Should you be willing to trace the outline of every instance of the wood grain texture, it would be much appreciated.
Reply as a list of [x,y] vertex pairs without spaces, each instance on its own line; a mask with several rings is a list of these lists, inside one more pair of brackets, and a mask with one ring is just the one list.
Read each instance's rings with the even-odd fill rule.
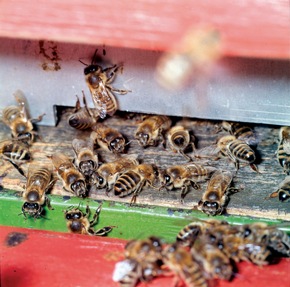
[[288,0],[250,1],[224,1],[220,0],[213,2],[209,0],[203,1],[193,1],[183,0],[179,1],[167,0],[151,1],[145,0],[107,1],[73,0],[60,2],[56,0],[49,1],[1,0],[0,5],[0,36],[4,37],[28,39],[43,39],[67,42],[102,44],[121,47],[164,50],[170,48],[182,38],[189,28],[201,25],[208,25],[217,28],[222,36],[224,54],[234,56],[289,59],[290,55],[289,28],[289,4]]
[[[257,173],[251,170],[249,166],[242,166],[234,179],[234,186],[241,191],[230,196],[230,201],[227,208],[227,213],[234,215],[244,215],[263,218],[290,220],[290,207],[289,202],[282,203],[276,198],[269,200],[264,198],[277,189],[278,185],[285,177],[281,167],[277,161],[275,154],[277,143],[279,127],[273,126],[262,126],[256,125],[254,128],[260,139],[257,151],[261,160],[258,166],[261,173]],[[39,161],[50,163],[46,156],[60,150],[73,158],[71,143],[74,138],[87,138],[91,131],[78,131],[68,126],[66,119],[70,112],[68,108],[57,127],[51,127],[39,126],[39,130],[42,140],[38,139],[33,145],[31,149],[35,162]],[[105,123],[117,129],[126,136],[130,143],[127,154],[137,156],[145,163],[155,163],[158,167],[163,168],[175,164],[187,163],[182,156],[175,154],[168,148],[164,150],[162,146],[141,149],[134,139],[134,135],[138,122],[138,118],[131,119],[124,113],[107,119]],[[158,191],[151,188],[145,188],[137,198],[137,203],[185,209],[195,208],[208,183],[202,183],[200,191],[192,189],[186,197],[184,204],[180,203],[180,190],[167,191],[163,190]],[[216,133],[216,122],[192,119],[182,121],[191,128],[198,141],[198,149],[214,145],[217,139],[226,133]],[[0,167],[1,183],[5,188],[17,191],[21,191],[26,180],[8,163],[3,161]],[[91,190],[90,195],[91,199],[103,200],[107,199],[120,202],[129,202],[131,197],[121,198],[114,196],[112,191],[108,199],[105,190]],[[197,159],[196,163],[207,164],[226,170],[234,171],[234,164],[225,158],[217,161]],[[51,192],[54,195],[73,195],[63,190],[61,182],[57,181]],[[116,159],[114,155],[100,150],[96,150],[101,160],[107,162]],[[0,125],[0,140],[9,137],[9,129]],[[28,165],[24,164],[22,169],[26,170]]]

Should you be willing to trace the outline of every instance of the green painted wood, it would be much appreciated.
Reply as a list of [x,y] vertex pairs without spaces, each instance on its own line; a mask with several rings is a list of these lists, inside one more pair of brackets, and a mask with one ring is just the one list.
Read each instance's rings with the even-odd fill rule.
[[[23,202],[19,192],[2,189],[0,193],[0,225],[9,226],[64,232],[68,232],[67,230],[63,211],[70,206],[78,206],[80,203],[83,208],[88,204],[93,212],[99,205],[102,201],[102,211],[100,215],[99,222],[95,227],[98,228],[109,225],[113,225],[118,226],[109,235],[109,237],[125,239],[129,239],[144,238],[153,235],[159,236],[167,242],[174,242],[176,235],[183,226],[192,221],[200,219],[207,219],[208,217],[199,211],[184,209],[175,209],[157,206],[140,205],[130,206],[128,204],[110,201],[103,201],[64,196],[49,196],[54,210],[49,210],[45,206],[45,218],[36,219],[32,218],[25,219],[21,213],[21,209]],[[284,222],[280,220],[274,220],[264,219],[242,216],[215,216],[216,219],[226,220],[232,224],[242,224],[262,221],[271,224],[277,224],[284,230],[290,234],[290,222]]]

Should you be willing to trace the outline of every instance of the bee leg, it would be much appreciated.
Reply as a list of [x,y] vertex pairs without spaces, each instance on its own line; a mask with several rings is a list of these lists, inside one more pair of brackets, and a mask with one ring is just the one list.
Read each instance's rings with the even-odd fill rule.
[[188,163],[189,162],[193,161],[193,159],[182,151],[179,151],[180,154],[186,159],[187,159]]
[[48,208],[48,209],[53,210],[55,209],[51,206],[51,201],[50,200],[46,195],[45,200],[45,202]]
[[275,191],[263,199],[268,199],[278,197],[279,193],[279,190]]
[[257,166],[254,164],[250,164],[251,169],[258,173],[260,173]]
[[31,123],[36,123],[42,121],[43,117],[47,114],[44,113],[40,115],[36,118],[30,119]]
[[128,94],[126,93],[131,92],[131,90],[119,89],[113,88],[112,86],[108,85],[105,86],[111,91],[118,94],[123,95]]
[[102,204],[100,204],[97,209],[94,215],[92,220],[90,222],[90,226],[95,226],[93,225],[97,224],[100,213],[101,212]]
[[88,231],[91,235],[91,231],[93,231],[93,235],[98,236],[106,236],[109,232],[113,231],[111,230],[117,226],[106,226],[104,227],[99,229],[95,231],[91,230],[90,232],[90,230]]
[[14,162],[10,160],[8,160],[18,171],[20,174],[26,178],[27,178],[22,168],[19,166]]
[[115,79],[116,75],[119,70],[119,69],[123,69],[123,68],[122,64],[121,66],[113,65],[115,66],[108,67],[103,70],[103,73],[104,71],[107,77],[107,83],[111,83]]
[[187,194],[188,194],[189,190],[187,185],[185,185],[182,187],[181,198],[180,200],[181,204],[184,204],[184,199]]
[[146,180],[143,180],[136,189],[132,197],[130,203],[130,207],[131,205],[136,203],[136,199],[137,197],[140,193],[142,189],[146,182]]
[[191,182],[192,187],[197,190],[200,189],[200,185],[195,182]]

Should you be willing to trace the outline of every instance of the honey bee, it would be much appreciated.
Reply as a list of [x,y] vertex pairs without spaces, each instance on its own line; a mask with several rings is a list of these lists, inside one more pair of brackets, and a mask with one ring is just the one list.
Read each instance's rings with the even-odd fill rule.
[[22,213],[26,218],[26,214],[35,218],[40,217],[43,211],[43,205],[46,204],[49,209],[52,209],[49,198],[46,196],[46,192],[50,189],[55,181],[53,177],[52,167],[42,166],[32,167],[30,164],[28,172],[26,188],[22,195],[24,202],[22,208]]
[[92,140],[98,144],[102,149],[109,151],[116,154],[123,153],[125,149],[126,143],[126,141],[123,135],[118,131],[104,124],[98,123],[92,127],[93,130],[90,136]]
[[258,138],[255,132],[251,127],[247,126],[245,126],[239,123],[235,123],[231,122],[223,121],[221,125],[222,129],[223,129],[228,132],[232,135],[236,137],[238,139],[244,141],[250,146],[256,146],[258,143]]
[[65,190],[74,194],[77,196],[82,197],[86,197],[87,195],[87,188],[85,179],[81,172],[77,169],[70,159],[71,158],[67,157],[64,153],[58,152],[50,156],[50,157],[59,177],[62,181],[64,190]]
[[290,127],[282,127],[280,130],[279,135],[279,139],[280,141],[278,146],[277,155],[277,159],[279,163],[283,168],[284,173],[285,173],[288,175],[290,175],[290,136],[289,138],[290,132]]
[[120,286],[123,287],[135,287],[143,276],[145,275],[142,275],[142,266],[136,260],[132,259],[126,259],[116,263],[113,274],[112,278],[114,282],[119,282]]
[[102,164],[97,170],[97,172],[93,175],[94,179],[94,183],[96,184],[97,188],[102,188],[106,187],[106,190],[107,194],[112,188],[118,176],[123,173],[133,168],[139,164],[138,160],[137,159],[126,157],[128,158],[121,158],[116,160],[112,162]]
[[270,249],[277,253],[290,258],[290,237],[286,233],[275,226],[270,226],[265,223],[261,222],[257,222],[252,224],[245,224],[240,227],[239,232],[239,236],[246,240],[250,240],[251,242],[260,243],[266,245]]
[[89,220],[90,214],[90,209],[88,205],[87,205],[85,213],[78,208],[80,207],[74,208],[76,207],[72,207],[64,211],[64,213],[67,225],[68,230],[72,233],[89,235],[100,236],[104,236],[113,230],[112,229],[116,226],[108,226],[95,230],[93,228],[97,223],[101,211],[102,203],[97,209],[94,215],[92,220]]
[[26,176],[24,172],[20,166],[22,163],[27,162],[31,160],[31,154],[26,144],[22,142],[14,140],[7,140],[0,142],[0,157],[9,162],[15,167],[22,176]]
[[40,115],[37,119],[28,119],[28,113],[26,107],[26,100],[24,96],[21,91],[17,91],[14,95],[17,102],[18,102],[19,106],[9,106],[5,108],[2,112],[2,116],[1,118],[4,124],[6,125],[11,129],[12,137],[20,141],[20,140],[25,142],[29,144],[32,142],[36,133],[33,129],[33,123],[40,122],[45,114]]
[[220,155],[227,157],[232,160],[235,164],[236,170],[238,170],[240,162],[245,163],[250,165],[251,169],[252,169],[257,172],[259,172],[257,166],[253,163],[256,161],[256,157],[255,153],[247,143],[241,140],[235,138],[237,137],[230,135],[228,136],[224,136],[218,141],[217,146],[220,152]]
[[91,93],[93,102],[95,107],[99,114],[100,118],[104,119],[108,115],[112,116],[116,112],[117,108],[117,102],[115,97],[113,93],[121,94],[122,95],[127,94],[130,90],[112,88],[111,84],[114,80],[118,72],[123,70],[123,65],[118,66],[116,65],[103,69],[101,66],[94,64],[96,56],[97,51],[96,49],[91,65],[87,66],[84,70],[85,79],[88,87]]
[[176,276],[178,278],[185,282],[188,287],[209,287],[207,280],[204,275],[202,268],[193,256],[193,254],[175,242],[174,244],[168,246],[162,251],[163,257],[163,262]]
[[181,196],[181,202],[188,192],[189,185],[196,189],[200,189],[198,183],[204,181],[210,177],[212,173],[217,169],[213,167],[206,167],[198,164],[192,163],[182,165],[175,165],[168,168],[164,171],[160,173],[160,179],[161,185],[160,189],[165,188],[168,190],[172,190],[174,188],[181,188],[182,191]]
[[168,89],[174,90],[182,87],[189,82],[190,78],[195,74],[203,72],[204,67],[208,67],[216,61],[221,55],[221,40],[220,33],[216,29],[209,27],[192,28],[187,32],[177,47],[168,52],[164,53],[159,60],[157,64],[156,75],[156,79],[160,85]]
[[180,230],[176,238],[176,241],[184,246],[187,246],[192,247],[195,242],[197,238],[204,234],[205,234],[210,230],[216,230],[216,227],[221,226],[222,228],[226,227],[226,228],[230,225],[225,221],[223,221],[211,219],[212,220],[207,220],[197,221],[190,223]]
[[83,101],[84,107],[82,107],[81,108],[79,99],[77,95],[77,100],[74,113],[68,118],[68,124],[75,129],[84,130],[92,128],[92,126],[96,124],[99,117],[96,111],[87,107],[87,104],[84,92],[83,93]]
[[169,129],[171,125],[171,121],[169,117],[165,116],[150,116],[146,118],[145,118],[142,123],[140,123],[135,134],[135,138],[142,147],[155,146],[157,145],[160,140],[162,141],[163,145],[165,144],[164,133],[165,132]]
[[74,139],[72,142],[72,146],[75,153],[75,164],[88,181],[98,166],[98,157],[94,152],[94,144],[93,140],[90,138],[86,140],[78,139]]
[[137,197],[141,191],[144,186],[148,183],[151,187],[155,188],[154,183],[158,175],[158,171],[156,167],[150,164],[141,164],[125,172],[119,176],[114,185],[114,193],[120,197],[124,197],[133,194],[130,204],[135,203]]
[[191,252],[196,261],[199,262],[205,272],[208,279],[220,279],[229,281],[233,275],[233,267],[228,256],[225,255],[221,250],[214,246],[210,244],[206,243],[202,243],[197,246],[193,248],[191,248]]
[[158,275],[162,273],[161,267],[163,263],[162,260],[162,245],[160,239],[156,237],[152,236],[148,238],[141,240],[135,240],[129,241],[125,247],[125,258],[132,259],[136,260],[141,267],[142,271],[141,281],[147,281],[151,280]]
[[272,193],[267,197],[265,198],[271,198],[278,197],[281,202],[283,202],[287,201],[290,197],[290,176],[286,176],[286,177],[279,185],[278,189]]
[[222,213],[229,199],[228,196],[232,189],[230,187],[233,177],[232,173],[228,171],[216,170],[210,179],[206,190],[198,204],[198,209],[207,214],[213,216],[218,215]]
[[185,154],[186,149],[190,147],[194,151],[195,151],[194,138],[192,135],[190,135],[189,131],[182,126],[174,126],[168,131],[167,138],[170,148],[175,152],[177,152],[186,158],[187,160],[192,161],[192,160],[189,156]]

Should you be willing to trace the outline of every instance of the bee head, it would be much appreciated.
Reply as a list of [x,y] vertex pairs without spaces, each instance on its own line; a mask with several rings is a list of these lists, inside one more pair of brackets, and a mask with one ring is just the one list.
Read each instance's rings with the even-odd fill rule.
[[82,197],[86,197],[86,193],[87,191],[85,181],[81,180],[78,180],[71,184],[71,189],[77,196]]
[[31,216],[35,217],[39,217],[39,216],[42,212],[42,207],[37,203],[35,203],[25,202],[22,207],[22,211],[24,215],[27,213]]
[[137,140],[142,147],[144,147],[148,146],[148,145],[150,141],[150,135],[147,133],[140,132],[136,133],[136,136],[135,136]]
[[103,70],[102,69],[99,65],[95,65],[94,64],[87,66],[84,70],[84,74],[87,75],[94,73],[99,73]]
[[124,138],[120,137],[118,137],[116,138],[110,142],[109,147],[110,151],[114,152],[119,153],[123,152],[125,147],[125,143]]
[[74,220],[81,219],[83,217],[83,213],[79,210],[72,210],[74,211],[66,212],[65,215],[66,220]]

